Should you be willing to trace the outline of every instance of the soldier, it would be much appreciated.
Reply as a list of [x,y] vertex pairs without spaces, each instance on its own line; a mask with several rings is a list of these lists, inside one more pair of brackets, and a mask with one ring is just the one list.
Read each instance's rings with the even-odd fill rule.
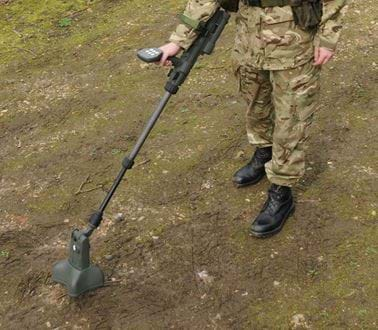
[[[334,55],[341,28],[342,10],[348,0],[241,0],[236,18],[237,28],[233,57],[236,76],[239,82],[239,89],[247,104],[247,134],[249,142],[256,148],[251,160],[234,174],[233,180],[238,187],[257,184],[266,174],[271,184],[266,201],[260,213],[252,223],[250,233],[257,237],[267,237],[280,231],[286,220],[294,211],[294,202],[291,188],[305,173],[305,144],[317,105],[319,93],[319,78],[322,65],[326,64]],[[200,22],[209,19],[219,6],[221,1],[213,0],[189,0],[183,16],[183,22],[170,37],[170,42],[160,48],[164,53],[161,61],[161,65],[171,65],[167,57],[176,55],[180,50],[189,48],[196,36],[195,26]]]

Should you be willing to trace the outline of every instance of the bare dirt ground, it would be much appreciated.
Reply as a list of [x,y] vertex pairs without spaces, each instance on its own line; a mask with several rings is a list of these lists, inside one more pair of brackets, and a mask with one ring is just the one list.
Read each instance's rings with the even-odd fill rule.
[[[162,93],[166,72],[161,68],[144,65],[135,58],[136,48],[164,43],[176,23],[175,14],[181,11],[185,1],[168,0],[155,5],[146,0],[122,1],[14,1],[0,4],[0,71],[0,329],[203,329],[376,329],[378,297],[377,190],[377,68],[378,12],[375,0],[354,1],[350,6],[338,55],[323,73],[322,99],[309,147],[307,173],[296,189],[297,211],[280,234],[268,240],[257,240],[248,236],[248,225],[262,205],[269,182],[265,181],[254,187],[235,190],[230,179],[234,171],[248,159],[252,152],[246,141],[244,126],[244,104],[236,93],[236,83],[229,70],[234,24],[230,24],[214,55],[200,61],[179,94],[173,99],[110,207],[102,227],[92,238],[93,260],[101,266],[106,276],[106,287],[71,300],[63,288],[51,282],[51,267],[57,260],[65,258],[71,229],[85,225],[89,213],[97,207],[117,172],[124,154],[129,151]],[[118,212],[124,215],[124,221],[116,221]]]

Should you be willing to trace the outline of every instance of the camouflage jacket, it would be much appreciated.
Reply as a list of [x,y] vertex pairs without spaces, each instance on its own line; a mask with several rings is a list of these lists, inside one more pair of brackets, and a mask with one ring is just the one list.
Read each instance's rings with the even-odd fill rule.
[[[297,67],[313,59],[314,51],[314,46],[324,47],[334,50],[339,39],[343,10],[348,0],[324,0],[324,12],[321,24],[318,31],[310,32],[305,31],[295,26],[291,6],[262,8],[246,6],[240,1],[240,7],[236,17],[237,29],[234,51],[234,58],[241,64],[245,62],[259,69],[266,70],[279,70]],[[219,6],[218,0],[189,0],[183,15],[198,21],[207,21]],[[175,43],[185,49],[189,47],[196,37],[195,31],[187,25],[181,23],[171,36],[170,41]]]

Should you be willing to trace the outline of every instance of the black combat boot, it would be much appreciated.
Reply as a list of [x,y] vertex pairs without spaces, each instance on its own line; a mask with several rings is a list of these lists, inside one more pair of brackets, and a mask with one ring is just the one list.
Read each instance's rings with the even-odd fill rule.
[[251,160],[243,167],[236,172],[233,177],[233,182],[239,187],[256,184],[264,177],[265,173],[265,163],[271,160],[272,156],[272,147],[266,147],[264,148],[257,148]]
[[250,231],[251,235],[258,237],[266,237],[278,233],[282,228],[287,219],[294,211],[294,203],[291,188],[289,187],[272,184],[268,192],[268,198],[264,205],[262,210],[253,223],[252,223]]

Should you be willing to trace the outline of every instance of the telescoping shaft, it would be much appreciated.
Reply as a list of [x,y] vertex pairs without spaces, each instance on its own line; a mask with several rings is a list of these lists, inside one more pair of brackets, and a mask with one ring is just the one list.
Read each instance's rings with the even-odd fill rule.
[[109,192],[104,200],[101,205],[99,209],[100,212],[104,212],[104,211],[111,199],[115,191],[120,183],[126,172],[133,164],[135,159],[154,126],[158,120],[160,116],[168,102],[172,94],[166,92],[162,98],[159,104],[154,112],[148,121],[142,133],[138,139],[136,143],[129,156],[124,158],[122,168],[119,174]]
[[160,116],[170,99],[172,95],[170,92],[166,92],[162,98],[156,109],[151,116],[144,128],[135,145],[130,154],[123,159],[122,163],[122,167],[113,184],[100,206],[98,211],[93,214],[92,215],[89,222],[89,226],[86,232],[89,237],[94,229],[98,227],[102,220],[104,212],[125,175],[127,171],[133,167],[134,161],[153,128],[158,120]]

